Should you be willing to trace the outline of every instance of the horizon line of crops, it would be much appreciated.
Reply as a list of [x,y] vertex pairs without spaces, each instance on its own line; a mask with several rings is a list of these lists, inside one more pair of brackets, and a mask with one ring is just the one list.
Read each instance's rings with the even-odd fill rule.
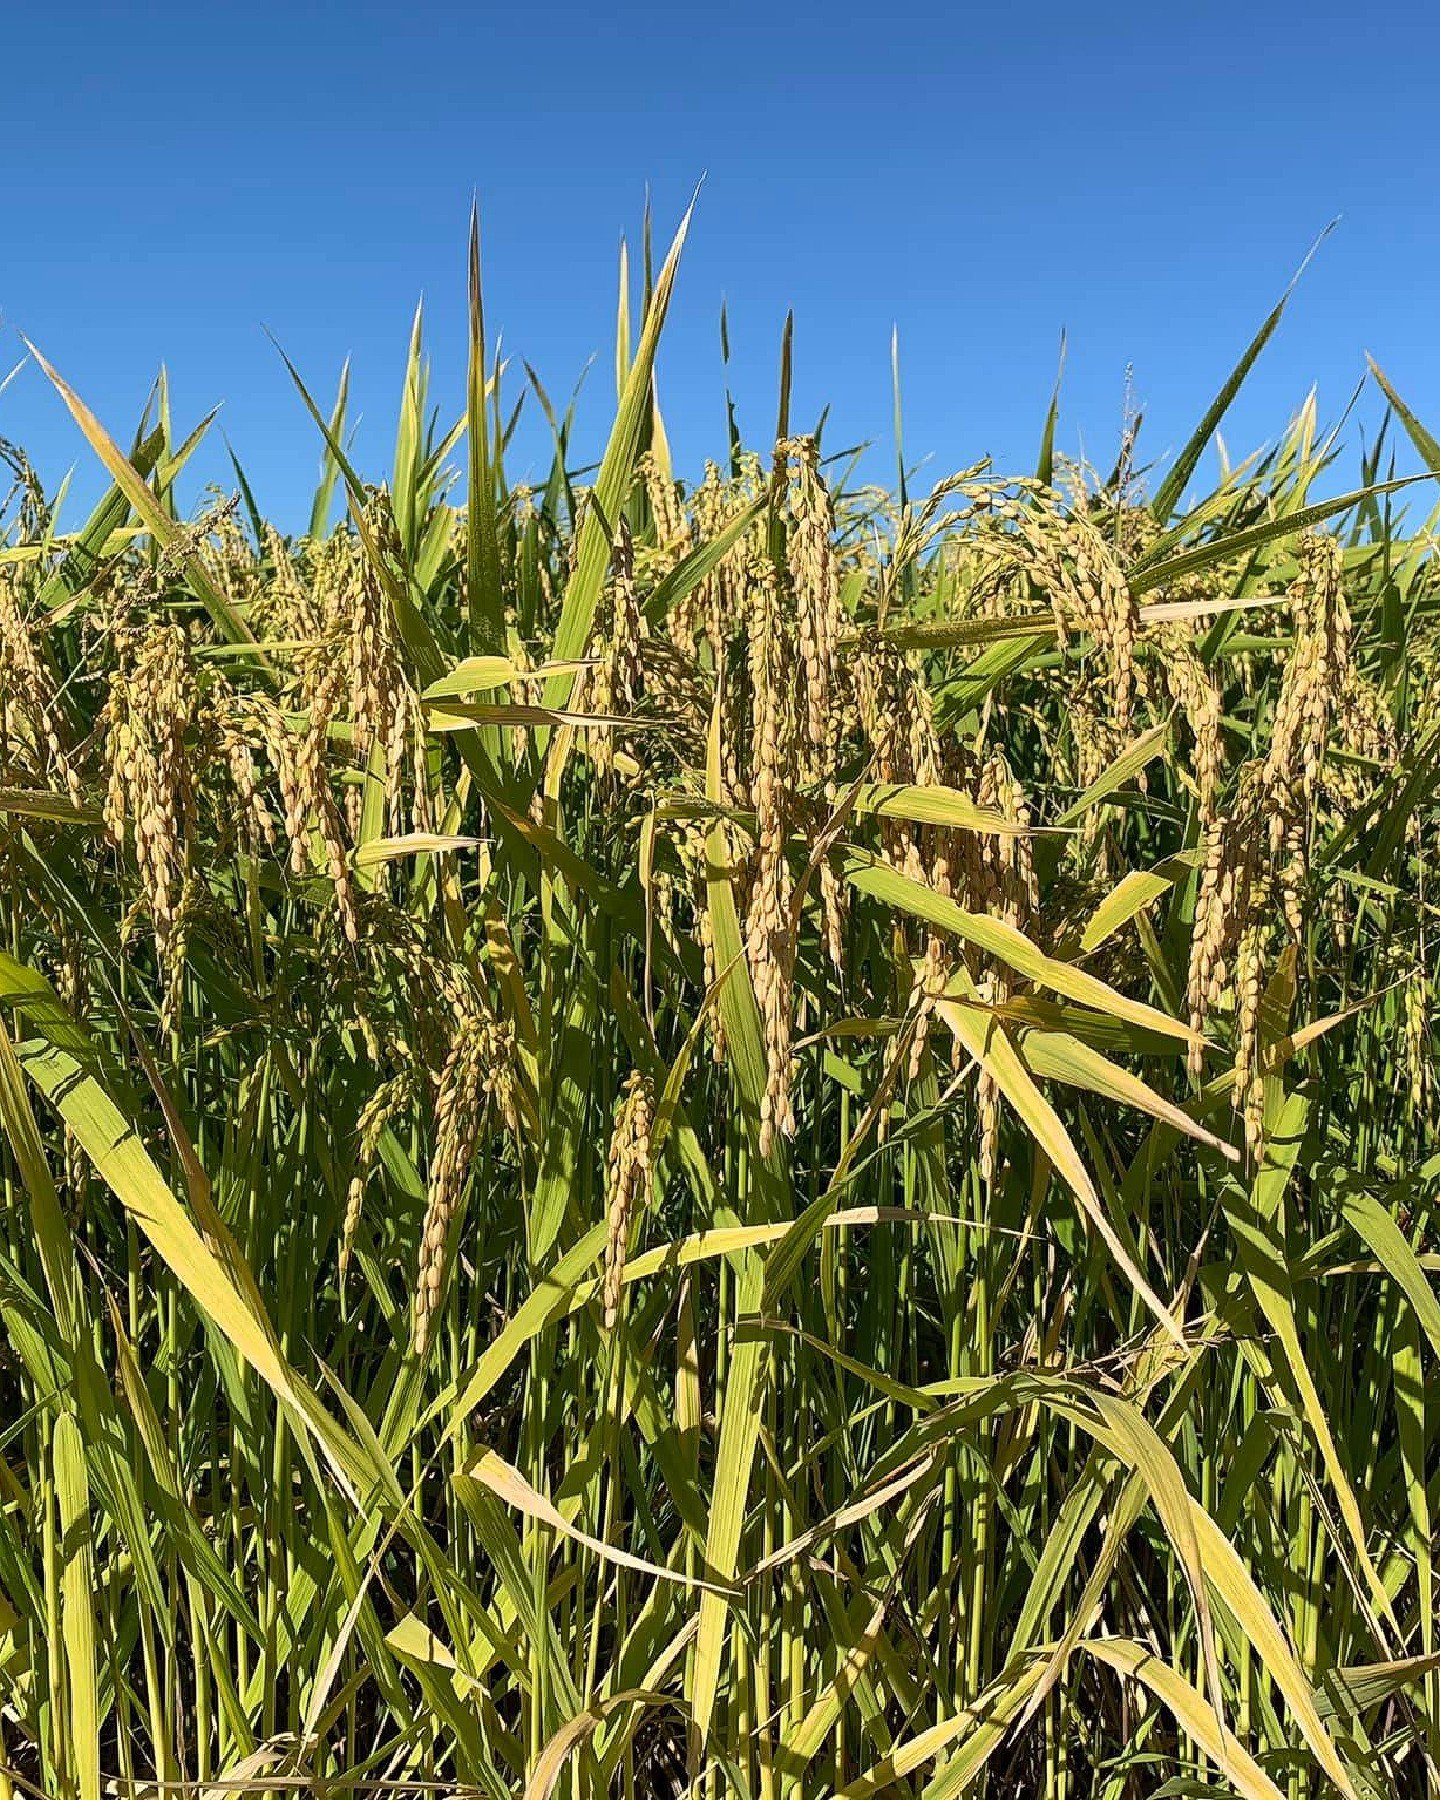
[[449,431],[433,415],[417,316],[388,482],[367,483],[348,457],[346,383],[328,414],[292,374],[326,452],[308,532],[287,537],[261,518],[248,486],[187,522],[174,489],[205,428],[177,440],[163,382],[126,451],[35,351],[115,485],[72,534],[21,454],[0,544],[0,1383],[0,1794],[446,1791],[480,1795],[1037,1796],[1440,1794],[1440,1647],[1435,1643],[1436,1027],[1429,876],[1440,738],[1434,496],[1387,462],[1392,417],[1434,477],[1440,448],[1376,370],[1390,413],[1349,494],[1313,497],[1341,450],[1308,403],[1276,445],[1191,493],[1230,402],[1282,317],[1282,300],[1153,494],[1129,431],[1108,477],[1059,457],[1053,403],[1031,474],[969,468],[922,493],[868,489],[790,420],[788,335],[774,445],[730,444],[697,484],[675,479],[653,381],[686,226],[630,312],[623,264],[614,429],[582,486],[562,416],[531,377],[556,439],[543,488],[508,483],[506,371],[486,337],[472,230],[468,407]]

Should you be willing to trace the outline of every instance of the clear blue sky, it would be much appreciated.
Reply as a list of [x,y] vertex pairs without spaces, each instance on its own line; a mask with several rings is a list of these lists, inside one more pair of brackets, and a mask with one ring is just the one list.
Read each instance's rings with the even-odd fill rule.
[[[456,4],[120,5],[64,0],[5,11],[5,209],[0,269],[5,369],[29,334],[118,435],[128,436],[157,365],[168,363],[180,426],[222,401],[221,422],[271,513],[300,522],[319,448],[263,326],[327,399],[349,353],[366,472],[386,472],[410,313],[424,292],[438,401],[458,407],[463,373],[465,231],[472,190],[482,205],[488,320],[562,398],[592,354],[581,440],[593,445],[612,404],[617,240],[636,231],[648,182],[662,235],[706,177],[662,357],[662,398],[679,464],[690,470],[725,444],[717,313],[727,299],[741,425],[758,441],[773,424],[779,337],[787,305],[796,309],[796,420],[833,403],[832,446],[873,437],[890,464],[890,329],[899,327],[908,453],[940,471],[988,452],[1009,467],[1031,466],[1063,326],[1070,334],[1061,442],[1104,461],[1116,442],[1127,364],[1146,417],[1141,446],[1159,456],[1182,440],[1321,228],[1340,215],[1226,430],[1235,452],[1276,434],[1313,382],[1333,419],[1373,352],[1423,418],[1440,422],[1440,159],[1432,122],[1440,6],[1405,0],[1374,5],[1229,3],[935,5],[733,0],[684,7]],[[33,367],[0,395],[0,434],[24,442],[51,483],[74,461],[79,491],[95,492],[88,451]],[[546,440],[537,415],[521,438],[513,474],[542,470]],[[202,472],[226,477],[221,453]]]

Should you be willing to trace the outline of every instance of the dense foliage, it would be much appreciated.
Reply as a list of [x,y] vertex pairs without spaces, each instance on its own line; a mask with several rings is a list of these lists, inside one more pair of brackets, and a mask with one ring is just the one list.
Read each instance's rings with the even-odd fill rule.
[[[919,495],[868,491],[786,418],[763,456],[734,444],[696,485],[674,479],[651,377],[679,243],[619,335],[618,413],[602,464],[580,478],[561,417],[543,492],[506,484],[509,411],[473,284],[468,409],[448,434],[432,420],[417,325],[389,482],[368,486],[346,459],[345,392],[321,429],[327,457],[308,532],[284,536],[240,493],[185,522],[173,497],[187,458],[162,389],[127,454],[51,374],[115,484],[83,529],[66,533],[19,453],[0,555],[0,1383],[0,1788],[92,1800],[102,1792],[362,1791],[427,1782],[478,1794],[845,1796],[1440,1793],[1440,1671],[1435,1588],[1437,1292],[1432,854],[1440,741],[1432,487],[1382,480],[1383,438],[1343,498],[1310,407],[1271,451],[1196,490],[1221,414],[1278,313],[1169,472],[1147,475],[1128,436],[1109,475],[1058,460],[1052,411],[1035,475],[1003,481],[982,465]],[[1440,450],[1386,387],[1397,427],[1440,473]]]

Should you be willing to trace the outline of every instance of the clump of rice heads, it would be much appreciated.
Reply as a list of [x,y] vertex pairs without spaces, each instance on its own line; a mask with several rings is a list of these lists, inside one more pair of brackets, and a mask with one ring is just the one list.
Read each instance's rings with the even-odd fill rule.
[[[1132,426],[1110,479],[1055,457],[1053,414],[1037,469],[1008,480],[975,465],[923,492],[864,489],[819,428],[729,448],[692,481],[672,465],[652,375],[679,243],[619,320],[616,421],[599,465],[579,471],[562,414],[545,479],[513,486],[505,468],[516,403],[486,341],[475,262],[464,426],[437,434],[416,321],[391,468],[365,482],[347,457],[346,391],[321,420],[326,469],[303,531],[264,522],[252,492],[185,521],[173,498],[194,442],[172,439],[163,388],[125,451],[54,377],[114,484],[87,520],[58,520],[28,463],[0,517],[0,1333],[0,1785],[64,1798],[236,1791],[751,1798],[1440,1794],[1434,1363],[1440,1349],[1434,889],[1440,642],[1432,483],[1383,477],[1376,447],[1345,494],[1309,406],[1274,448],[1206,486],[1199,473],[1234,380],[1169,470],[1139,471]],[[1379,380],[1423,463],[1435,444]]]

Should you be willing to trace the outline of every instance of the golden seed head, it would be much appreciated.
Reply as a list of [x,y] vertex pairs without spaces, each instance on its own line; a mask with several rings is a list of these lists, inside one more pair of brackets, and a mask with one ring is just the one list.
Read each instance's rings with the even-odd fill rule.
[[651,1143],[654,1117],[654,1088],[649,1076],[633,1070],[625,1082],[609,1146],[606,1171],[606,1235],[602,1289],[604,1328],[611,1330],[618,1319],[628,1247],[635,1223],[648,1201],[652,1177]]

